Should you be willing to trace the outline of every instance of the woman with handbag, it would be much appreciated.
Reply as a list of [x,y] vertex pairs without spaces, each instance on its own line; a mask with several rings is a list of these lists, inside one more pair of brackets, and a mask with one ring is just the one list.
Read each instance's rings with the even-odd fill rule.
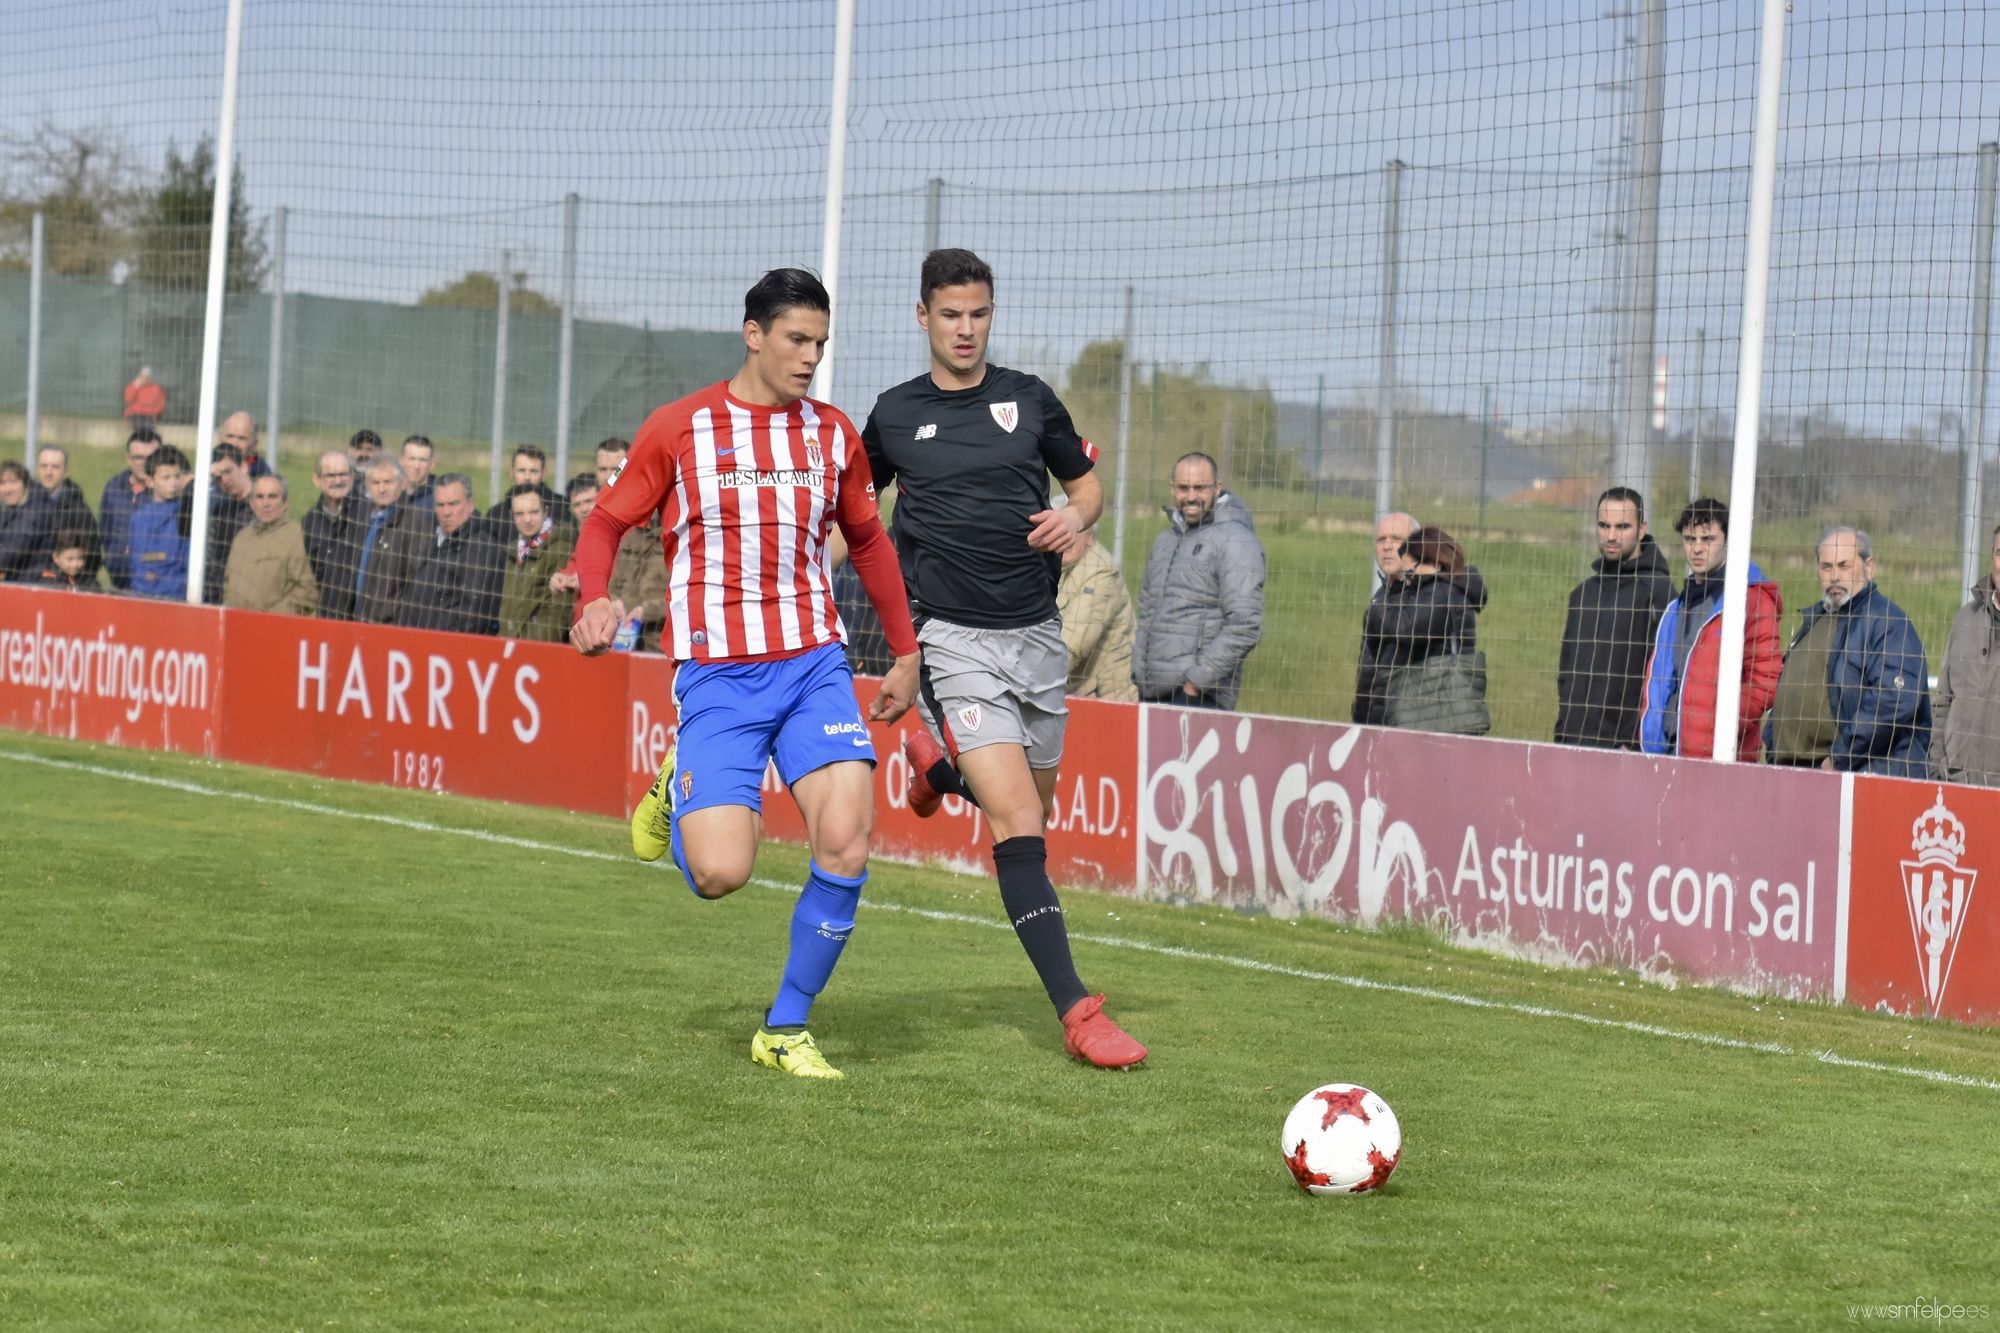
[[1403,552],[1414,566],[1386,582],[1367,610],[1353,718],[1354,722],[1454,734],[1485,734],[1492,726],[1485,701],[1486,675],[1484,655],[1477,650],[1476,618],[1488,601],[1484,581],[1454,538],[1438,527],[1421,527],[1404,542]]

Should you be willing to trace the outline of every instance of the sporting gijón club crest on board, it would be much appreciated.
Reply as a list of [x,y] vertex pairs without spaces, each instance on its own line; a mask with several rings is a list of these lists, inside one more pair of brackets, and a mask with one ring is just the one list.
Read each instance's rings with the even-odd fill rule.
[[1911,848],[1914,859],[1901,862],[1903,895],[1928,1010],[1934,1016],[1941,1013],[1978,873],[1963,862],[1967,848],[1967,827],[1945,804],[1941,786],[1934,804],[1913,822]]

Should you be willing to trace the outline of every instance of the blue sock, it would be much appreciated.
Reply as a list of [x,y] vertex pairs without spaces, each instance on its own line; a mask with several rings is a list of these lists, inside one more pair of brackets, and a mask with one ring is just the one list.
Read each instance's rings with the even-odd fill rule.
[[814,1000],[828,981],[852,931],[855,913],[868,872],[852,879],[834,875],[809,862],[809,878],[795,908],[790,927],[790,950],[778,992],[767,1014],[766,1027],[774,1028],[805,1026]]

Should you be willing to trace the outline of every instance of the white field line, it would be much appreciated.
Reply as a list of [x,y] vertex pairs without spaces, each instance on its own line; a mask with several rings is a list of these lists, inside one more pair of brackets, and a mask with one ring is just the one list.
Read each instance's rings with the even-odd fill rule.
[[[1714,1048],[1810,1060],[1827,1065],[2000,1093],[2000,1080],[1850,1058],[1828,1051],[1804,1051],[1778,1042],[1758,1042],[1510,1001],[1495,1000],[1446,990],[1295,967],[1242,956],[1182,948],[1119,936],[1077,932],[1072,938],[1095,945],[1388,994],[1537,1019],[1561,1021]],[[0,749],[0,759],[147,785],[191,794],[252,802],[301,812],[381,824],[416,832],[450,835],[528,850],[591,860],[634,864],[630,858],[616,854],[425,821],[219,787],[116,768]],[[1008,924],[990,917],[876,901],[864,901],[862,907],[946,923],[1008,932]],[[799,886],[757,877],[752,884],[796,895]]]

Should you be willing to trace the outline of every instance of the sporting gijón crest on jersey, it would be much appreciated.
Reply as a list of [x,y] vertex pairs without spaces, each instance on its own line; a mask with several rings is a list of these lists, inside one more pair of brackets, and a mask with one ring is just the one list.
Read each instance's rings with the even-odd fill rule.
[[840,516],[856,522],[876,516],[874,489],[854,426],[836,407],[805,398],[782,408],[754,406],[734,399],[721,382],[654,411],[634,439],[627,461],[602,492],[599,507],[634,525],[660,514],[669,581],[664,649],[677,660],[758,659],[796,654],[843,639],[827,562],[827,534]]
[[915,616],[976,627],[1005,628],[1037,624],[1055,616],[1060,559],[1027,546],[1033,515],[1049,508],[1049,475],[1071,482],[1093,469],[1098,450],[1078,433],[1066,408],[1043,380],[1029,374],[990,365],[980,386],[961,390],[940,389],[926,374],[882,393],[863,432],[871,474],[882,489],[895,481],[899,487],[892,529]]

